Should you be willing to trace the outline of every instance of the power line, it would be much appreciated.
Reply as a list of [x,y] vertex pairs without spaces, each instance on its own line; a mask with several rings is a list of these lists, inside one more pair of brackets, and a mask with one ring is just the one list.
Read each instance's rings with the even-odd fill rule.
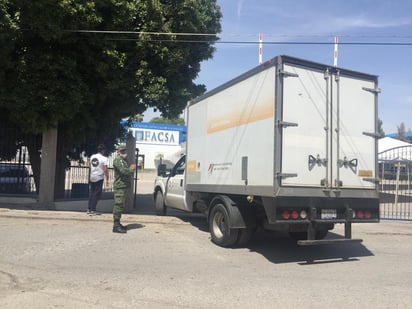
[[171,32],[155,32],[135,31],[116,31],[96,30],[65,30],[66,32],[83,33],[105,34],[128,34],[149,35],[165,35],[186,36],[217,36],[217,34],[199,33],[187,33],[181,32],[177,33]]
[[[258,45],[260,41],[240,40],[224,40],[220,39],[218,34],[204,33],[174,32],[158,32],[110,30],[65,30],[66,32],[79,33],[101,34],[118,35],[147,35],[152,37],[155,36],[186,36],[184,37],[193,36],[214,37],[218,40],[212,40],[168,39],[158,39],[135,37],[137,38],[105,38],[106,40],[121,41],[139,41],[152,42],[191,43],[224,44],[237,44]],[[345,42],[340,41],[338,45],[382,46],[412,46],[412,42]],[[298,41],[263,41],[262,45],[333,45],[335,42],[307,41]],[[377,39],[412,39],[412,35],[339,35],[340,38]],[[326,35],[304,35],[270,34],[266,34],[265,37],[292,38],[312,38],[333,37]],[[257,34],[225,34],[224,37],[239,37],[252,36],[257,37]]]
[[[260,42],[250,41],[224,41],[216,40],[218,41],[210,40],[184,40],[176,39],[178,40],[160,39],[142,39],[120,38],[112,38],[106,40],[113,41],[133,41],[156,42],[161,43],[165,42],[176,43],[197,43],[220,44],[237,44],[254,45],[258,45]],[[412,46],[412,42],[339,42],[339,45],[348,45],[371,46]],[[334,42],[312,42],[306,41],[302,42],[296,41],[265,41],[261,43],[264,45],[334,45]]]
[[[412,42],[339,42],[339,45],[360,45],[367,46],[365,45],[378,46],[412,46]],[[265,41],[261,43],[264,45],[334,45],[334,42],[307,42],[287,41]],[[216,41],[215,43],[220,44],[218,43],[227,44],[251,44],[258,45],[260,42],[244,41]]]
[[[81,33],[104,34],[121,34],[152,35],[190,36],[204,36],[227,37],[256,37],[259,35],[256,33],[253,34],[249,33],[240,34],[234,33],[226,33],[222,34],[216,33],[206,33],[184,32],[167,32],[145,31],[135,31],[113,30],[90,30],[82,29],[78,30],[74,29],[69,29],[65,32]],[[336,34],[270,34],[262,33],[265,38],[269,37],[286,38],[330,38],[335,37]],[[339,38],[380,38],[393,39],[395,38],[400,39],[402,38],[407,39],[411,39],[412,35],[386,34],[388,35],[373,35],[359,34],[355,35],[351,34],[339,34]]]

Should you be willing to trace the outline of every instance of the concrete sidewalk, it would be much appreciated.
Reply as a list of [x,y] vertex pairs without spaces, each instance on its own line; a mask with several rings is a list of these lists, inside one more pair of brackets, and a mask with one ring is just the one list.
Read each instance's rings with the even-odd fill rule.
[[[35,199],[25,198],[8,198],[0,197],[0,217],[52,220],[65,220],[107,222],[113,222],[112,210],[114,202],[112,199],[108,200],[100,200],[97,207],[97,214],[92,216],[86,213],[88,200],[64,201],[55,202],[56,210],[49,210],[32,207],[37,204]],[[187,219],[201,216],[203,215],[188,213],[173,209],[168,209],[168,216],[157,216],[154,211],[153,203],[151,200],[151,195],[136,196],[136,203],[137,207],[130,212],[122,214],[122,222],[127,224],[134,223],[178,224],[188,224]]]
[[[59,211],[37,210],[29,210],[6,208],[0,208],[0,217],[18,219],[20,218],[38,220],[62,220],[83,221],[106,222],[113,222],[113,218],[111,213],[98,213],[97,215],[89,216],[85,212],[69,211]],[[156,224],[189,224],[191,223],[184,219],[195,215],[191,214],[181,213],[176,216],[172,215],[168,216],[144,215],[135,213],[122,214],[122,223],[128,224],[135,223],[143,223],[147,224],[151,223]]]
[[[0,216],[5,217],[13,217],[18,218],[20,217],[38,219],[75,220],[112,221],[112,212],[114,203],[114,199],[103,199],[98,202],[97,209],[98,215],[90,216],[86,214],[87,207],[88,203],[88,199],[67,199],[54,202],[55,210],[48,210],[40,205],[35,197],[22,197],[0,196]],[[135,207],[131,212],[122,214],[122,222],[130,223],[133,222],[150,223],[184,223],[183,219],[188,217],[199,216],[199,214],[186,213],[182,211],[172,209],[168,209],[168,216],[156,216],[154,210],[152,193],[154,181],[156,173],[140,173],[137,185],[137,191]]]

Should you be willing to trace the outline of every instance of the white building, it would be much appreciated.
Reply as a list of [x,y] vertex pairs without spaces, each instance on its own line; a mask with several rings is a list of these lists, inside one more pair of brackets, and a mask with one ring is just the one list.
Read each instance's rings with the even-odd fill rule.
[[155,161],[158,163],[160,158],[176,157],[176,153],[183,152],[184,144],[186,140],[186,126],[182,125],[140,122],[132,122],[128,129],[136,139],[136,146],[139,150],[139,165],[142,165],[144,169],[153,169],[157,168]]

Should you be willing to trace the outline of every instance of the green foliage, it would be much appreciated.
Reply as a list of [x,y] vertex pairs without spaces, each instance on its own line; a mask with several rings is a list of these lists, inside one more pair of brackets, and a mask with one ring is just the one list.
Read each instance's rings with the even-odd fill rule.
[[410,142],[406,134],[406,130],[404,122],[401,122],[399,126],[397,128],[398,132],[398,136],[394,137],[397,139],[406,142]]
[[[58,163],[63,162],[68,154],[73,153],[73,145],[95,145],[86,153],[91,153],[100,142],[108,146],[113,145],[115,138],[123,135],[120,120],[132,115],[141,114],[149,107],[156,107],[165,118],[177,117],[183,110],[188,100],[206,91],[204,85],[197,85],[193,82],[200,70],[200,62],[211,58],[214,50],[212,43],[217,40],[216,35],[208,36],[208,42],[190,43],[178,42],[179,38],[194,41],[205,38],[196,35],[181,37],[169,33],[219,33],[221,14],[215,0],[0,0],[0,126],[4,128],[18,128],[23,131],[24,139],[17,142],[29,145],[31,160],[38,159],[34,169],[39,170],[39,138],[43,132],[51,128],[58,128]],[[141,32],[164,33],[170,34],[150,34]],[[0,143],[7,139],[0,136]]]
[[143,122],[144,118],[143,114],[137,114],[133,115],[129,117],[129,121],[132,121]]
[[380,137],[384,137],[385,135],[385,133],[383,129],[383,122],[379,117],[378,119],[378,135],[379,133]]
[[150,120],[151,123],[160,123],[169,124],[184,125],[185,123],[183,118],[176,117],[171,119],[164,118],[160,117],[156,117]]
[[[215,1],[205,0],[104,0],[88,1],[66,0],[0,0],[0,85],[0,120],[29,132],[38,134],[52,127],[59,127],[60,134],[68,141],[77,141],[89,138],[101,138],[110,131],[116,131],[120,119],[143,112],[147,107],[156,107],[164,117],[173,118],[180,114],[188,100],[204,92],[205,86],[192,83],[200,69],[200,62],[211,57],[214,49],[210,43],[183,43],[177,41],[178,35],[130,33],[98,33],[82,30],[175,33],[220,33],[220,10]],[[183,39],[198,40],[199,35]],[[212,42],[217,40],[217,36],[207,37]]]

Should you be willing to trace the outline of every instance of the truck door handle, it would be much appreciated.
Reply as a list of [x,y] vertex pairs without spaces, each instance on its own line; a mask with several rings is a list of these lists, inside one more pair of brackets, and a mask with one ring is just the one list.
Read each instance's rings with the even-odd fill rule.
[[182,188],[183,184],[183,179],[181,179],[180,181],[180,185]]
[[315,157],[309,154],[308,161],[308,168],[310,172],[316,165],[319,166],[326,166],[327,164],[327,159],[321,159],[319,155],[319,154]]

